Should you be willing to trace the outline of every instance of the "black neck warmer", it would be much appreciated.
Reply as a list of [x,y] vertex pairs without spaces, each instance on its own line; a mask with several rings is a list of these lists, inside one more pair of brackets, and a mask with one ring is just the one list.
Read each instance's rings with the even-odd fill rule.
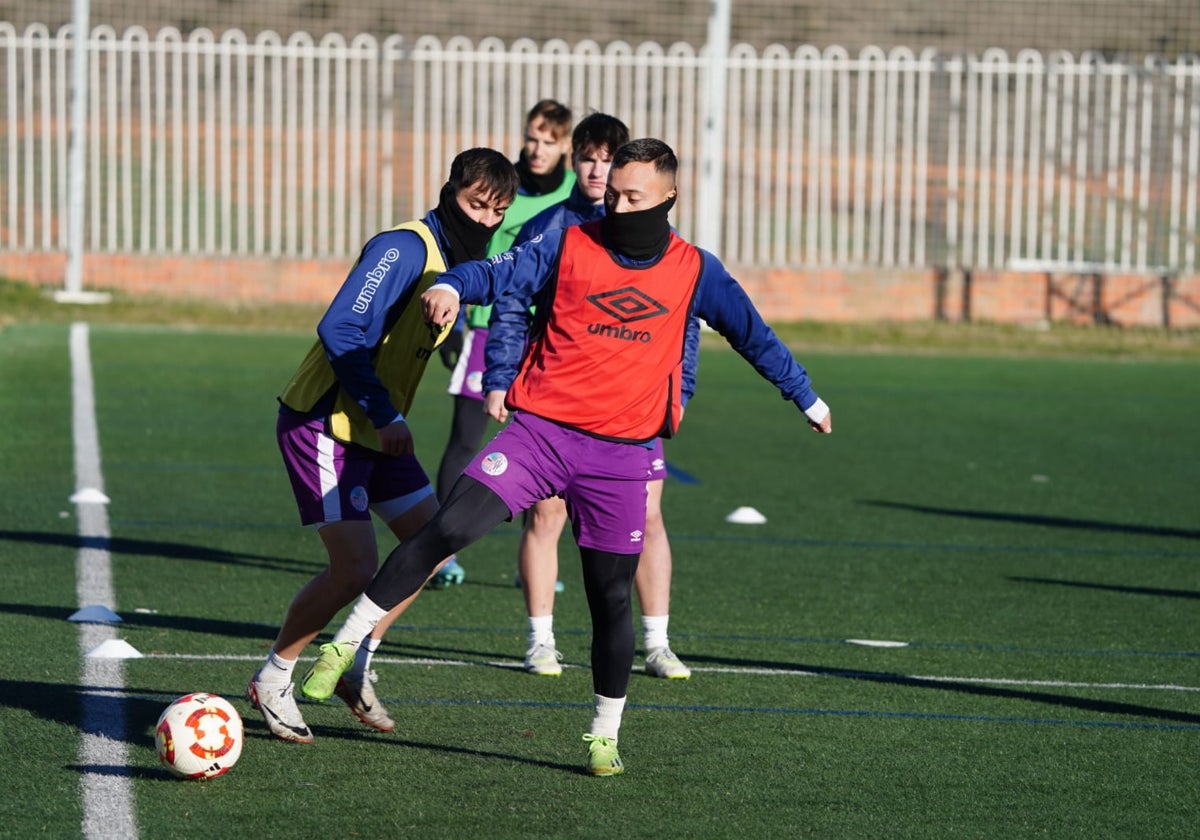
[[447,238],[450,249],[450,267],[466,261],[485,259],[488,242],[500,225],[486,226],[468,217],[459,204],[456,198],[456,191],[447,183],[442,189],[436,210]]
[[670,226],[667,216],[676,202],[673,196],[658,205],[642,210],[627,212],[606,212],[601,224],[604,244],[612,250],[633,260],[644,261],[660,256],[669,244]]
[[558,189],[563,182],[565,176],[566,154],[561,157],[555,169],[544,175],[537,175],[531,171],[526,153],[523,149],[515,166],[521,187],[528,195],[546,195]]

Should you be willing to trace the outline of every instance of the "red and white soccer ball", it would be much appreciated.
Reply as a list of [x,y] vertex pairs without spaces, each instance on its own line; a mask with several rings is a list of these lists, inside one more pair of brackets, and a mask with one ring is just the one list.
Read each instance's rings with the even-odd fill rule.
[[175,776],[188,779],[206,779],[221,776],[234,766],[241,753],[243,745],[243,725],[239,714],[228,701],[217,695],[205,693],[194,693],[179,698],[170,704],[161,714],[156,727],[155,738],[158,756],[163,765]]

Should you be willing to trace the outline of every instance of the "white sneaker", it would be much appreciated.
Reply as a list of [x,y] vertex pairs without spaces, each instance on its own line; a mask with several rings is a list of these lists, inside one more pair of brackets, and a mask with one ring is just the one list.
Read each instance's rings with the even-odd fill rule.
[[275,688],[263,685],[259,680],[257,672],[246,687],[246,696],[252,706],[261,712],[267,727],[271,734],[282,740],[305,744],[310,744],[314,741],[311,731],[304,720],[293,697],[293,684],[289,682],[284,688]]
[[689,679],[692,671],[680,661],[676,654],[671,651],[669,647],[664,646],[650,651],[646,657],[645,664],[645,671],[648,675],[668,679]]
[[546,676],[561,676],[563,668],[561,664],[562,654],[557,651],[552,640],[548,643],[536,644],[527,651],[524,662],[524,669],[531,674]]
[[373,684],[379,678],[373,670],[366,673],[364,679],[360,682],[353,679],[349,672],[339,679],[335,691],[338,697],[342,699],[361,722],[379,731],[390,732],[394,730],[394,721],[379,701],[374,691]]

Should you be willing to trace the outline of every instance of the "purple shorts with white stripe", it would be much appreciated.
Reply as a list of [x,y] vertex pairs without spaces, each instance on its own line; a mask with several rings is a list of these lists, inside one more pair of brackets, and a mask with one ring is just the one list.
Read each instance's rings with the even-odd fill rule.
[[466,331],[462,350],[449,382],[447,392],[452,395],[466,397],[482,401],[484,396],[482,389],[482,382],[485,369],[485,349],[488,333],[488,328],[471,328]]
[[309,419],[280,411],[277,423],[277,440],[296,500],[302,524],[327,524],[340,521],[369,520],[373,510],[388,522],[434,493],[432,485],[415,456],[390,456],[362,446],[341,443],[327,434],[323,418]]

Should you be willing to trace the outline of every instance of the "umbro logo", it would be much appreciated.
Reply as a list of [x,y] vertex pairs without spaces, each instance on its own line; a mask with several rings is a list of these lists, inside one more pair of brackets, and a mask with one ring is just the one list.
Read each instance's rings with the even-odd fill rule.
[[666,307],[634,287],[627,287],[620,289],[588,296],[588,301],[609,315],[624,323],[628,323],[660,316],[669,312]]

